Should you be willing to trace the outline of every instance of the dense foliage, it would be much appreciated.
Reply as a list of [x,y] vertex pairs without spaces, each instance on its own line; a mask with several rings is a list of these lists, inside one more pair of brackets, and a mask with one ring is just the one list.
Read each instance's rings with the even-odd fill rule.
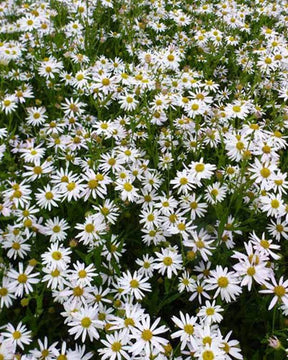
[[7,0],[0,4],[0,360],[86,360],[91,359],[182,360],[285,359],[288,352],[287,330],[288,322],[288,199],[287,195],[288,61],[288,5],[286,1],[244,1],[78,0],[27,1]]

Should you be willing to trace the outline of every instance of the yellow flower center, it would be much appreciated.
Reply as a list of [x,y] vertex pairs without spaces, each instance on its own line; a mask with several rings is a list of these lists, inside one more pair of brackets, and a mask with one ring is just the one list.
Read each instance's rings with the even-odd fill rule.
[[55,225],[52,230],[53,230],[54,233],[59,233],[61,231],[61,227],[59,225]]
[[87,272],[83,269],[79,271],[78,274],[79,278],[85,278],[87,276]]
[[92,224],[87,224],[85,227],[85,231],[88,233],[92,233],[95,229],[95,226]]
[[227,277],[222,276],[221,278],[220,276],[217,282],[219,286],[219,287],[224,288],[226,288],[228,286],[229,282],[227,278]]
[[260,173],[263,178],[268,178],[270,176],[271,172],[269,169],[264,167],[264,168],[261,169]]
[[208,350],[207,350],[203,352],[202,357],[203,360],[213,360],[214,358],[214,353],[212,351]]
[[107,86],[110,85],[110,80],[108,78],[104,78],[103,80],[102,78],[102,84],[103,86]]
[[208,308],[206,309],[206,313],[209,317],[210,316],[214,315],[215,311],[214,308]]
[[89,328],[92,323],[91,319],[88,317],[84,317],[81,321],[81,323],[82,327],[87,328]]
[[67,185],[66,187],[68,191],[73,191],[74,190],[76,186],[75,182],[72,182],[68,184]]
[[232,107],[234,108],[232,108],[235,113],[237,113],[241,112],[241,107],[236,105],[234,106]]
[[219,193],[220,192],[216,189],[212,189],[211,191],[211,195],[214,197],[216,197]]
[[17,279],[19,283],[23,283],[22,284],[27,282],[28,278],[26,274],[22,273],[24,274],[20,274]]
[[47,349],[44,349],[44,351],[43,349],[41,353],[43,359],[44,357],[44,359],[49,355],[49,351]]
[[149,214],[147,217],[147,220],[151,222],[152,220],[153,222],[155,218],[153,214]]
[[62,354],[60,354],[57,358],[57,360],[67,360],[67,359],[66,355]]
[[194,332],[194,326],[190,324],[186,324],[185,326],[184,324],[184,330],[187,334],[192,335]]
[[142,335],[141,336],[144,341],[150,341],[152,339],[153,335],[152,331],[150,329],[146,329],[142,331]]
[[196,165],[195,168],[196,172],[203,172],[205,168],[204,164],[200,163]]
[[192,104],[191,108],[193,111],[197,111],[199,109],[199,105],[195,103],[193,104]]
[[130,183],[126,182],[123,187],[125,191],[130,192],[132,191],[133,187]]
[[0,289],[0,296],[4,296],[3,297],[7,295],[8,293],[8,292],[7,288],[3,288],[5,287],[1,288]]
[[276,209],[280,206],[280,202],[276,199],[273,199],[271,202],[271,207],[275,209]]
[[212,342],[212,338],[209,336],[205,336],[207,337],[204,337],[202,341],[203,345],[209,344],[210,346]]
[[264,239],[263,238],[260,242],[260,244],[263,248],[267,249],[271,246],[270,245],[269,241],[268,241]]
[[118,341],[117,341],[113,343],[112,342],[111,347],[112,351],[117,352],[119,352],[121,350],[122,346],[122,344]]
[[164,258],[163,261],[164,265],[167,266],[171,266],[173,262],[173,259],[170,257],[168,256]]
[[83,295],[84,291],[80,286],[78,286],[73,289],[73,294],[75,297],[79,297]]
[[133,288],[138,288],[139,287],[139,283],[136,279],[132,279],[130,282],[130,287]]
[[188,183],[188,179],[184,177],[180,179],[180,184],[182,185],[186,185]]
[[21,338],[21,332],[20,332],[16,330],[17,331],[14,331],[12,335],[15,340],[17,340]]
[[286,290],[283,286],[279,285],[274,287],[274,292],[278,297],[282,297],[286,294]]
[[62,253],[59,251],[54,251],[51,256],[52,256],[53,259],[57,261],[61,260],[62,258]]
[[7,107],[11,104],[11,101],[7,99],[3,101],[4,106]]
[[20,245],[19,243],[15,242],[12,244],[12,248],[15,250],[19,250],[21,246]]
[[55,271],[51,271],[51,273],[50,273],[52,277],[58,277],[60,275],[60,271],[57,269],[53,270]]
[[250,276],[254,276],[256,272],[254,267],[249,267],[247,270],[247,274]]
[[48,200],[52,200],[54,196],[52,192],[48,192],[45,194],[45,198]]
[[240,151],[244,149],[244,143],[240,141],[239,140],[236,144],[237,151],[238,150]]
[[135,324],[134,320],[131,318],[127,318],[124,320],[124,324],[126,327],[130,326],[134,326]]

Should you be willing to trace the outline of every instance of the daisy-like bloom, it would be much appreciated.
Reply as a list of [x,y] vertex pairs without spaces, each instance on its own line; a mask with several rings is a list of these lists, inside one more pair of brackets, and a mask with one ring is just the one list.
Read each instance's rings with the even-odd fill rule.
[[125,110],[126,111],[131,111],[135,110],[139,102],[135,99],[135,95],[133,94],[125,93],[124,95],[120,95],[118,99],[121,109]]
[[74,335],[76,340],[81,336],[82,343],[85,341],[87,334],[91,342],[94,339],[99,339],[99,333],[97,329],[103,329],[103,322],[98,319],[98,307],[95,306],[90,308],[88,307],[83,307],[78,311],[73,313],[73,320],[67,324],[72,327],[69,330],[69,334]]
[[2,283],[0,286],[0,308],[3,308],[5,305],[8,309],[13,303],[14,298],[15,299],[13,288],[11,288],[11,280],[8,278],[3,276]]
[[28,204],[31,202],[31,198],[30,193],[31,195],[31,190],[30,186],[25,184],[26,180],[25,180],[20,183],[21,184],[14,182],[9,182],[10,186],[11,184],[11,189],[5,190],[2,192],[5,201],[12,201],[18,209],[19,205],[22,209],[23,208]]
[[250,111],[248,106],[245,102],[237,101],[235,102],[227,105],[225,109],[225,111],[227,114],[229,118],[235,118],[244,119],[248,115]]
[[122,255],[126,250],[125,248],[125,244],[120,240],[115,236],[117,235],[112,234],[110,242],[105,242],[104,246],[102,250],[101,255],[106,258],[109,262],[113,259],[114,259],[118,264]]
[[16,347],[19,346],[23,351],[24,349],[24,345],[28,345],[32,342],[31,335],[31,331],[28,331],[25,325],[23,325],[21,321],[17,326],[16,328],[10,323],[9,322],[5,328],[6,331],[2,332],[1,336],[2,335],[5,339],[5,341],[13,342],[12,343],[16,351]]
[[195,282],[195,281],[186,270],[185,270],[182,275],[182,276],[178,278],[179,280],[178,287],[178,291],[181,292],[185,291],[190,292],[193,290],[193,285]]
[[37,193],[35,195],[37,203],[38,206],[42,208],[47,209],[51,212],[52,207],[58,207],[57,201],[60,201],[60,195],[59,190],[50,187],[49,183],[41,190]]
[[76,181],[71,181],[65,184],[66,183],[62,183],[59,191],[61,192],[61,200],[62,202],[67,199],[68,203],[69,202],[73,200],[77,200],[81,197],[84,190],[84,185],[83,187],[82,180],[77,179],[74,180]]
[[13,359],[13,358],[15,354],[15,347],[12,342],[8,340],[9,341],[4,341],[4,338],[1,334],[0,336],[0,359],[2,356],[2,359]]
[[225,359],[225,354],[223,350],[219,348],[218,343],[219,342],[212,342],[210,346],[208,342],[205,346],[206,347],[201,347],[200,349],[196,351],[195,356],[197,359],[198,360],[221,360]]
[[46,120],[48,116],[44,114],[46,113],[46,109],[43,107],[38,108],[34,107],[31,108],[27,108],[27,111],[28,115],[26,119],[28,124],[29,124],[33,126],[37,126],[43,124]]
[[61,103],[61,109],[65,110],[64,111],[64,115],[67,117],[72,117],[78,115],[82,115],[85,111],[84,106],[85,108],[85,103],[80,101],[81,100],[77,99],[69,98],[71,99],[65,98],[65,103]]
[[274,184],[273,185],[273,180],[275,176],[275,172],[277,169],[277,167],[275,163],[266,163],[262,164],[256,157],[253,165],[248,169],[251,174],[251,179],[255,181],[256,184],[259,184],[261,190],[267,190],[267,191],[273,188]]
[[91,282],[92,282],[94,277],[98,275],[95,268],[93,264],[91,264],[87,266],[86,267],[84,263],[80,263],[81,262],[77,261],[76,264],[73,264],[74,270],[69,270],[68,273],[69,279],[73,280],[71,281],[76,281],[76,285],[83,286],[91,286]]
[[45,79],[53,79],[55,78],[55,74],[59,73],[63,68],[63,66],[62,62],[59,62],[52,58],[50,59],[48,59],[42,62],[40,62],[40,65],[38,69],[39,75],[45,77]]
[[173,185],[173,188],[176,189],[178,194],[182,193],[186,195],[187,195],[189,190],[190,192],[195,186],[195,178],[192,174],[188,169],[185,169],[181,171],[177,171],[176,177],[170,181],[170,184]]
[[284,202],[280,194],[275,195],[273,194],[269,194],[271,195],[263,196],[260,199],[260,200],[262,204],[261,207],[262,211],[267,212],[267,216],[276,217],[280,217],[284,215],[285,213],[285,209]]
[[278,283],[277,282],[274,276],[274,275],[270,277],[271,283],[265,281],[264,283],[266,288],[266,289],[258,291],[261,293],[268,294],[272,294],[274,295],[268,308],[268,310],[270,310],[275,306],[277,302],[282,303],[286,306],[288,306],[288,280],[284,281],[283,276],[281,276]]
[[210,299],[210,296],[207,291],[209,291],[209,285],[204,282],[203,280],[197,279],[191,286],[191,291],[192,295],[190,296],[189,301],[193,301],[197,296],[198,303],[202,304],[202,297],[207,298],[205,299]]
[[156,319],[152,325],[151,324],[150,315],[143,315],[140,321],[136,323],[136,327],[131,328],[131,339],[135,339],[135,343],[129,348],[129,352],[131,352],[134,356],[144,352],[146,358],[149,358],[150,355],[155,352],[158,353],[163,351],[163,346],[168,345],[168,340],[157,335],[161,334],[168,331],[167,327],[163,325],[159,327],[157,327],[161,319],[160,318]]
[[112,173],[120,173],[123,169],[123,164],[125,163],[125,159],[120,159],[114,150],[112,150],[112,151],[106,154],[101,154],[101,156],[99,168],[100,170],[105,172],[106,173],[110,171],[110,169]]
[[277,220],[276,218],[276,222],[272,220],[271,221],[267,228],[268,231],[271,235],[274,238],[278,241],[280,241],[281,237],[282,237],[287,240],[288,238],[288,221],[284,220],[282,220],[278,218]]
[[180,328],[181,329],[171,334],[171,338],[173,339],[179,337],[180,337],[181,345],[181,350],[183,350],[186,346],[188,342],[192,345],[192,347],[196,349],[197,348],[197,344],[195,338],[196,336],[197,338],[197,326],[200,326],[196,323],[197,321],[197,317],[190,316],[189,314],[185,314],[185,316],[181,311],[180,314],[180,319],[175,316],[172,317],[173,322],[177,325],[176,326]]
[[140,300],[145,296],[143,292],[143,291],[148,292],[152,291],[151,290],[151,284],[147,281],[149,281],[149,277],[144,277],[140,274],[135,271],[132,275],[128,270],[126,274],[125,272],[122,277],[118,279],[119,287],[124,290],[120,293],[124,295],[128,294],[134,297],[138,300]]
[[109,177],[105,174],[98,173],[96,174],[93,170],[89,169],[88,169],[85,174],[86,175],[82,175],[82,179],[87,183],[83,185],[84,189],[85,190],[81,193],[81,197],[83,197],[86,202],[90,196],[94,199],[98,197],[104,199],[107,194],[107,186],[111,181]]
[[235,340],[229,340],[232,333],[232,331],[231,331],[221,340],[221,344],[220,348],[224,351],[225,355],[225,360],[231,360],[235,359],[242,360],[243,358],[242,353],[241,355],[241,350],[239,346],[239,341]]
[[238,277],[235,272],[228,272],[228,268],[223,269],[221,265],[217,265],[215,270],[211,270],[209,278],[204,281],[208,284],[208,290],[213,290],[217,289],[214,295],[214,299],[220,294],[222,300],[229,302],[236,299],[236,297],[242,292],[242,288],[238,285],[239,281]]
[[130,179],[120,180],[120,179],[115,183],[117,184],[114,190],[121,191],[121,195],[120,193],[121,198],[123,201],[127,200],[131,202],[135,202],[139,195],[135,186],[133,185],[131,180]]
[[192,118],[194,119],[197,115],[202,115],[209,110],[209,106],[203,101],[196,99],[192,99],[194,100],[190,100],[184,107],[184,109],[187,115]]
[[253,232],[250,236],[250,240],[255,250],[265,254],[265,255],[270,256],[274,259],[277,260],[281,257],[273,252],[275,251],[273,250],[278,250],[280,249],[280,245],[274,244],[273,245],[272,240],[268,240],[265,235],[265,233],[262,233],[262,235],[261,239],[256,235],[254,231]]
[[159,226],[160,222],[160,218],[159,217],[160,213],[159,210],[153,209],[153,207],[152,206],[148,206],[146,209],[142,209],[141,213],[140,214],[140,224],[143,224],[143,227],[150,230],[154,228]]
[[35,163],[35,161],[39,161],[44,157],[46,150],[44,147],[41,146],[44,144],[40,144],[36,146],[33,145],[35,144],[31,144],[26,148],[22,148],[18,151],[21,153],[21,157],[25,159],[23,160],[26,162],[31,162]]
[[243,159],[243,158],[249,149],[249,142],[245,137],[244,135],[236,134],[237,135],[233,134],[229,133],[225,134],[225,149],[227,150],[227,154],[229,158],[238,162]]
[[[26,243],[28,241],[27,237],[26,239],[21,236],[7,236],[7,239],[6,237],[4,242],[3,240],[2,247],[5,249],[9,249],[6,255],[10,258],[14,258],[14,261],[19,256],[22,260],[27,254],[27,252],[29,252],[31,248],[31,245]],[[27,219],[28,221],[31,219]]]
[[90,75],[88,70],[87,69],[85,70],[80,70],[76,73],[74,78],[73,78],[71,83],[73,87],[74,87],[77,89],[83,89],[88,86],[88,81],[90,81]]
[[65,270],[61,270],[57,269],[51,270],[51,268],[43,267],[42,270],[46,275],[43,276],[42,281],[43,282],[47,282],[47,285],[45,285],[49,288],[51,287],[52,290],[56,289],[61,291],[62,290],[64,289],[64,285],[67,274]]
[[40,273],[32,273],[33,269],[33,267],[28,265],[24,272],[23,263],[21,262],[19,263],[18,264],[18,272],[14,269],[10,269],[7,274],[7,276],[11,282],[11,289],[17,297],[22,297],[24,293],[27,294],[33,291],[33,287],[31,285],[36,284],[40,281],[38,280],[40,279],[36,278],[39,274]]
[[105,199],[104,203],[97,206],[93,206],[93,209],[97,211],[98,214],[104,216],[106,223],[115,224],[116,221],[119,215],[119,210],[112,200],[106,199]]
[[155,266],[154,268],[154,261],[155,259],[147,254],[144,255],[143,255],[142,259],[137,259],[135,263],[141,267],[138,270],[139,275],[143,275],[148,277],[148,278],[152,277]]
[[184,238],[183,245],[193,249],[191,250],[196,253],[198,250],[200,254],[204,261],[208,261],[208,256],[211,256],[212,254],[211,250],[216,249],[210,245],[215,241],[211,239],[211,237],[205,230],[201,229],[199,233],[193,232],[191,233],[192,237],[193,238],[185,239]]
[[28,178],[28,181],[34,181],[39,178],[40,178],[45,174],[51,173],[53,170],[53,166],[48,161],[44,161],[41,165],[39,160],[38,159],[32,166],[30,166],[24,165],[24,168],[28,171],[24,172],[23,173],[23,177]]
[[220,306],[215,304],[215,300],[213,300],[212,304],[210,301],[206,300],[205,302],[205,306],[202,306],[197,314],[197,318],[198,317],[208,324],[216,323],[220,323],[224,317],[219,313],[225,310]]
[[34,349],[30,351],[30,354],[37,359],[49,360],[53,360],[54,356],[53,353],[55,352],[57,344],[57,342],[55,342],[49,346],[48,343],[48,339],[49,338],[45,337],[43,343],[39,338],[38,341],[38,348]]
[[128,353],[130,346],[127,346],[127,345],[129,338],[128,336],[127,338],[127,334],[124,330],[119,332],[115,331],[113,334],[107,334],[105,340],[100,339],[103,345],[104,343],[105,347],[106,348],[100,348],[98,351],[101,356],[101,359],[104,360],[108,358],[112,360],[116,360],[114,359],[120,360],[124,358],[128,360],[132,358],[131,357]]
[[195,179],[197,183],[200,183],[202,179],[208,179],[212,177],[213,173],[216,169],[216,166],[212,164],[206,163],[203,162],[203,158],[202,158],[197,162],[192,162],[189,166],[189,167],[191,170],[192,175]]
[[224,185],[222,185],[218,182],[215,183],[211,185],[208,185],[205,191],[205,200],[210,203],[213,204],[217,204],[215,203],[219,202],[223,201],[226,195],[227,187]]
[[262,284],[266,282],[265,281],[269,279],[271,275],[271,269],[267,268],[267,263],[264,261],[261,262],[259,257],[255,258],[255,261],[251,260],[253,257],[252,258],[248,257],[248,258],[244,260],[240,260],[237,264],[233,266],[233,268],[237,273],[238,274],[243,277],[241,282],[241,286],[247,286],[250,292],[252,285],[254,279],[258,284]]
[[197,196],[194,192],[193,194],[189,194],[188,196],[183,196],[181,197],[180,208],[184,210],[183,211],[184,214],[190,212],[190,214],[189,215],[192,221],[196,219],[198,217],[203,217],[207,211],[208,210],[206,210],[208,206],[205,202],[200,202],[202,198],[201,196]]
[[177,275],[178,271],[182,269],[182,256],[177,252],[177,248],[173,247],[163,249],[162,247],[161,253],[157,252],[154,253],[157,257],[155,260],[155,269],[157,269],[163,276],[167,271],[167,276],[170,280],[173,274]]
[[1,110],[5,112],[6,115],[12,113],[15,109],[16,111],[17,105],[17,99],[15,95],[6,95],[2,101],[0,101]]
[[67,236],[67,232],[64,231],[70,228],[69,227],[69,226],[65,219],[59,219],[59,217],[55,217],[55,218],[46,220],[45,227],[44,226],[43,233],[45,235],[50,236],[50,241],[52,242],[65,240]]
[[68,248],[65,248],[58,244],[58,242],[54,242],[48,250],[41,255],[42,261],[43,264],[48,266],[51,270],[59,269],[60,270],[65,270],[70,262],[70,255],[72,251]]
[[164,195],[158,198],[157,201],[160,201],[155,204],[155,207],[160,209],[160,212],[164,215],[170,215],[174,210],[177,206],[178,204],[177,200],[170,194],[168,195],[163,194]]
[[100,215],[94,216],[88,216],[85,220],[84,224],[76,224],[75,228],[78,230],[83,230],[77,234],[75,238],[79,238],[80,241],[83,241],[84,245],[91,244],[91,245],[102,242],[100,237],[105,233],[106,225],[103,216],[99,214]]

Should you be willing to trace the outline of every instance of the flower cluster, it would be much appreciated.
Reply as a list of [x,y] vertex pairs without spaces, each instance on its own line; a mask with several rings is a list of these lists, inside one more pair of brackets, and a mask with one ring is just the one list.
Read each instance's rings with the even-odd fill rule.
[[287,157],[288,101],[288,7],[285,1],[205,1],[143,0],[135,1],[91,0],[18,1],[4,0],[0,5],[0,232],[0,306],[1,310],[0,359],[45,360],[131,359],[224,360],[251,358],[257,350],[246,346],[247,340],[238,327],[254,327],[254,312],[259,310],[258,320],[271,324],[249,334],[259,349],[259,359],[269,356],[277,327],[285,340],[284,318],[288,315],[287,241],[288,237]]

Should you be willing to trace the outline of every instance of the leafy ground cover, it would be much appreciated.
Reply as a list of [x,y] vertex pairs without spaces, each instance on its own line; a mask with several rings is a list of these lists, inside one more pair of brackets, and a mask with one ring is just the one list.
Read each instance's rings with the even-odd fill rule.
[[145,0],[27,1],[7,0],[0,3],[0,353],[0,360],[86,360],[90,359],[183,360],[283,359],[287,357],[288,275],[287,129],[288,125],[288,45],[287,41],[288,7],[286,1],[177,1]]

